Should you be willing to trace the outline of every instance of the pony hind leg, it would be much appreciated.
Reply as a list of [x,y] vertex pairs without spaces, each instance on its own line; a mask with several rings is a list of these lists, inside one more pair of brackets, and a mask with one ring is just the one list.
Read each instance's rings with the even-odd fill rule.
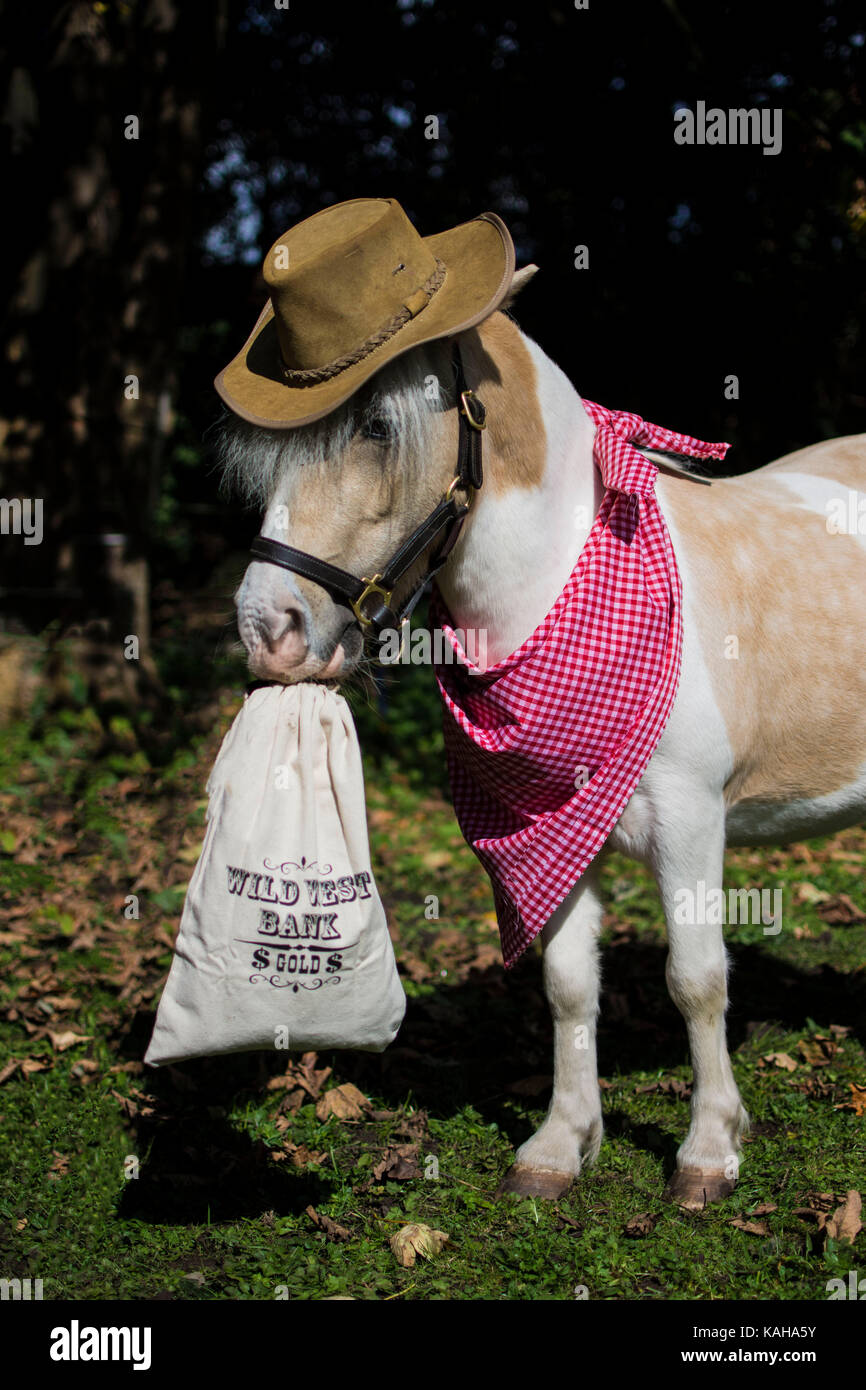
[[727,1196],[734,1190],[739,1170],[739,1144],[749,1125],[735,1082],[726,1043],[727,964],[722,921],[702,920],[717,915],[701,907],[719,899],[711,891],[721,889],[724,852],[724,809],[722,803],[690,793],[681,800],[689,814],[664,820],[661,844],[656,829],[653,862],[667,921],[669,948],[665,975],[670,996],[685,1019],[694,1077],[689,1131],[677,1155],[677,1167],[666,1188],[666,1196],[693,1210]]

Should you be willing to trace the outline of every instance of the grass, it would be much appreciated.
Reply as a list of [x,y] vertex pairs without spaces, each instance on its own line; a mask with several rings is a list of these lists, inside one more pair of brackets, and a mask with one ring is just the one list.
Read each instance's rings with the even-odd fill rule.
[[[352,696],[365,755],[373,866],[390,917],[409,1003],[402,1034],[384,1055],[324,1054],[312,1062],[265,1054],[203,1060],[146,1074],[141,1063],[204,821],[203,782],[244,685],[238,666],[215,661],[195,721],[176,708],[156,757],[144,725],[102,718],[83,701],[8,728],[0,750],[0,892],[5,919],[0,937],[0,1109],[4,1154],[0,1175],[0,1276],[43,1278],[45,1298],[98,1299],[481,1299],[824,1299],[827,1280],[862,1266],[864,1234],[851,1245],[825,1239],[816,1216],[863,1184],[866,1117],[845,1106],[866,1079],[862,1031],[866,934],[863,922],[827,924],[844,894],[862,907],[863,830],[773,851],[728,853],[726,885],[783,888],[786,921],[778,937],[748,925],[728,930],[732,972],[729,1035],[735,1073],[753,1122],[736,1193],[725,1204],[691,1215],[663,1202],[661,1192],[688,1124],[689,1069],[684,1026],[664,991],[665,946],[656,891],[646,871],[615,855],[607,861],[600,1058],[606,1133],[599,1160],[558,1204],[494,1196],[515,1148],[542,1120],[549,1096],[551,1033],[537,950],[504,973],[487,879],[459,836],[443,787],[441,745],[429,671],[405,668],[389,689],[387,713]],[[402,1269],[388,1240],[406,1222],[421,1222],[450,1235],[440,1255]],[[357,1085],[368,1100],[355,1120],[318,1117],[317,1102],[333,1086]],[[411,1177],[388,1176],[402,1147]],[[299,1075],[314,1076],[311,1095],[294,1087]]]

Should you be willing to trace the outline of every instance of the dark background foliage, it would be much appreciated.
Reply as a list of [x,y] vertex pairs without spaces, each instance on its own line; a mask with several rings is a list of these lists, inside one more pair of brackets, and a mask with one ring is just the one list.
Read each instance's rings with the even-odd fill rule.
[[[593,0],[585,11],[566,4],[408,0],[367,5],[293,0],[287,9],[228,0],[183,6],[177,0],[2,6],[3,149],[6,165],[4,366],[2,494],[45,499],[46,540],[39,548],[3,536],[0,558],[7,626],[34,630],[101,617],[106,631],[145,634],[154,587],[205,585],[226,556],[244,551],[257,520],[219,498],[203,435],[218,412],[212,377],[244,341],[265,297],[258,269],[266,249],[290,224],[337,200],[373,195],[396,196],[424,234],[494,209],[512,229],[520,264],[534,259],[542,271],[519,303],[518,320],[589,397],[709,439],[731,440],[730,468],[741,471],[820,438],[866,430],[863,333],[866,220],[863,10],[848,0],[810,0],[792,7],[759,0],[644,0],[639,5]],[[783,151],[773,158],[755,147],[682,147],[673,141],[675,106],[700,100],[721,107],[782,107]],[[574,269],[574,247],[589,247],[589,270]],[[127,375],[139,376],[140,399],[123,398]],[[728,374],[739,377],[739,400],[723,397]],[[440,119],[440,139],[424,138],[428,115]],[[139,139],[124,138],[129,114],[140,117]],[[105,532],[127,537],[112,549]]]

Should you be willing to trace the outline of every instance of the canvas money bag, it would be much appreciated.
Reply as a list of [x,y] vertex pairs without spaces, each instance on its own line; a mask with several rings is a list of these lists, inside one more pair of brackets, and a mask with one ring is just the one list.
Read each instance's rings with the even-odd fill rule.
[[156,1066],[198,1056],[262,1049],[316,1050],[349,1048],[380,1052],[396,1037],[406,1006],[383,909],[371,871],[361,759],[355,727],[345,698],[321,684],[258,687],[249,692],[223,743],[208,781],[207,827],[201,853],[189,884],[174,955],[145,1062]]

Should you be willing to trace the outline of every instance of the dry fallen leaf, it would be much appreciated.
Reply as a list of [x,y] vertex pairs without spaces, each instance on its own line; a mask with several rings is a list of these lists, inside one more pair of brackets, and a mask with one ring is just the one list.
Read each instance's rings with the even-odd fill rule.
[[404,1226],[391,1237],[389,1243],[392,1251],[399,1264],[406,1268],[414,1266],[418,1254],[428,1259],[438,1254],[450,1237],[447,1233],[433,1229],[423,1224],[410,1223]]
[[96,1060],[92,1059],[82,1058],[75,1063],[71,1069],[70,1075],[79,1080],[85,1079],[89,1076],[98,1072],[99,1066]]
[[135,1118],[139,1112],[139,1107],[132,1097],[125,1096],[113,1088],[109,1093],[117,1102],[124,1114],[131,1118]]
[[866,921],[866,915],[857,906],[847,894],[840,893],[817,906],[817,913],[825,922],[835,925],[848,925]]
[[812,1217],[820,1220],[821,1215],[830,1211],[837,1199],[829,1192],[814,1193],[804,1193],[804,1201],[806,1205],[794,1209],[795,1214],[805,1217]]
[[351,1231],[341,1225],[326,1215],[318,1213],[314,1206],[310,1205],[304,1210],[316,1227],[324,1232],[330,1240],[346,1240],[351,1239]]
[[420,1175],[417,1162],[419,1146],[416,1142],[396,1146],[387,1150],[384,1156],[372,1169],[373,1179],[377,1182],[383,1180],[403,1180],[416,1178]]
[[285,1090],[293,1088],[297,1085],[296,1079],[290,1074],[271,1077],[266,1084],[266,1090],[271,1092],[281,1090]]
[[751,1218],[757,1217],[769,1214],[777,1210],[777,1205],[772,1203],[763,1203],[755,1207],[749,1215]]
[[849,1190],[843,1203],[833,1214],[825,1219],[824,1229],[828,1238],[851,1243],[862,1228],[861,1216],[862,1202],[860,1193],[855,1190]]
[[642,1213],[634,1216],[627,1221],[623,1229],[625,1235],[630,1238],[639,1238],[650,1234],[654,1228],[657,1218],[649,1213]]
[[768,1236],[770,1233],[768,1228],[764,1222],[745,1221],[736,1217],[729,1223],[734,1227],[750,1234],[761,1236]]
[[648,1083],[635,1086],[635,1093],[639,1094],[656,1092],[665,1095],[671,1095],[679,1099],[686,1099],[691,1096],[692,1088],[687,1082],[682,1081],[677,1078],[667,1077]]
[[424,962],[410,952],[403,950],[401,953],[400,968],[408,974],[414,983],[426,983],[432,978],[433,972]]
[[66,1030],[59,1032],[48,1030],[48,1036],[55,1051],[62,1052],[69,1048],[92,1040],[92,1035],[78,1034],[71,1030]]
[[75,995],[54,995],[46,995],[40,1000],[40,1004],[46,1006],[50,1006],[52,1012],[63,1012],[78,1008],[81,1002]]
[[357,1120],[362,1118],[364,1109],[369,1109],[369,1101],[359,1089],[351,1083],[345,1083],[324,1093],[316,1105],[316,1115],[321,1122],[333,1115],[342,1120]]
[[317,1054],[313,1051],[304,1054],[299,1062],[291,1062],[285,1074],[271,1078],[266,1085],[268,1090],[286,1090],[289,1098],[280,1108],[295,1110],[304,1102],[304,1093],[312,1100],[318,1100],[323,1085],[332,1072],[332,1067],[316,1068]]
[[810,1040],[798,1040],[797,1047],[804,1061],[813,1068],[828,1066],[834,1058],[839,1046],[837,1042],[822,1034],[817,1034]]
[[796,886],[795,893],[795,900],[800,903],[824,903],[831,901],[831,895],[823,890],[818,889],[813,883],[806,881],[802,881]]
[[686,1099],[690,1097],[692,1093],[692,1088],[690,1084],[677,1078],[665,1078],[659,1084],[660,1093],[668,1095],[672,1095],[680,1099]]
[[320,1151],[310,1149],[304,1144],[297,1145],[291,1142],[285,1143],[284,1150],[272,1151],[271,1156],[274,1161],[279,1162],[289,1159],[296,1168],[305,1168],[312,1165],[320,1165],[326,1161],[327,1155]]
[[781,1069],[791,1072],[796,1070],[797,1062],[786,1053],[782,1052],[772,1052],[764,1055],[762,1060],[771,1063]]
[[49,1064],[32,1058],[26,1058],[20,1062],[20,1066],[22,1073],[26,1076],[40,1072],[47,1069]]
[[835,1094],[835,1086],[833,1082],[812,1075],[801,1082],[793,1082],[789,1083],[797,1090],[811,1098],[826,1098]]
[[324,1083],[332,1073],[332,1067],[328,1066],[316,1069],[316,1063],[318,1059],[316,1052],[312,1051],[303,1054],[300,1062],[297,1066],[300,1084],[305,1085],[313,1099],[317,1099]]
[[427,1135],[428,1115],[426,1110],[420,1109],[401,1116],[394,1130],[395,1138],[405,1139],[414,1142],[421,1140]]
[[50,1166],[48,1173],[49,1179],[58,1180],[67,1174],[69,1167],[69,1158],[56,1150],[52,1150],[54,1157],[54,1161]]
[[[851,1094],[851,1100],[835,1106],[834,1109],[851,1110],[859,1117],[866,1116],[866,1087],[857,1083],[849,1083]],[[0,1081],[4,1074],[0,1073]]]
[[[278,1115],[283,1117],[287,1114],[293,1115],[310,1099],[305,1089],[299,1088],[287,1091],[278,1108]],[[290,1124],[289,1119],[284,1119],[284,1128]]]

